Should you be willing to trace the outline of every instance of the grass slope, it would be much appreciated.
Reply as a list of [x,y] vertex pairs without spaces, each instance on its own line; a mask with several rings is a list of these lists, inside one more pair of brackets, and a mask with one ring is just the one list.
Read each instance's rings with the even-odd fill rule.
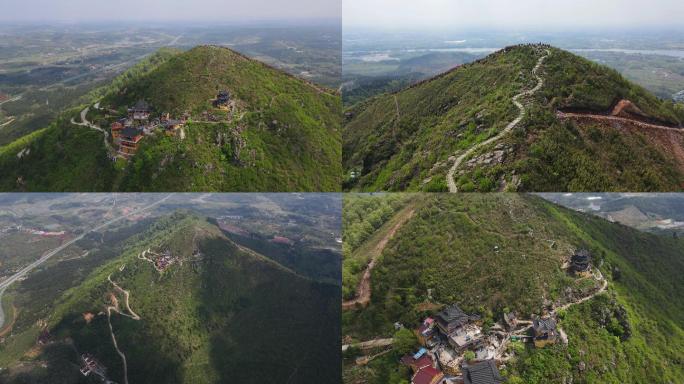
[[[434,313],[424,309],[455,302],[467,311],[480,313],[486,323],[498,319],[505,307],[526,317],[533,313],[539,313],[546,300],[563,303],[591,288],[566,274],[560,267],[576,247],[587,246],[593,253],[597,264],[610,283],[608,292],[562,313],[560,322],[571,343],[540,350],[522,346],[504,373],[514,381],[521,379],[526,383],[604,383],[681,382],[684,378],[681,362],[684,355],[684,317],[681,278],[684,262],[681,258],[684,241],[668,236],[658,236],[556,206],[535,196],[508,194],[425,195],[414,215],[389,242],[372,276],[373,295],[368,308],[343,312],[343,334],[359,340],[393,335],[395,320],[415,327],[424,316]],[[391,355],[371,365],[362,382],[386,382],[396,368],[396,356]],[[620,311],[626,312],[627,327],[617,323]],[[357,377],[359,368],[346,369],[345,377]],[[432,293],[432,301],[428,296],[428,288]],[[580,362],[586,367],[580,371]]]
[[[561,50],[549,47],[551,53],[541,69],[546,84],[536,95],[524,119],[512,133],[500,141],[509,152],[502,164],[460,168],[465,171],[457,176],[460,191],[487,191],[505,188],[521,190],[678,190],[684,178],[671,153],[662,148],[662,143],[641,132],[624,134],[614,129],[603,130],[559,121],[554,114],[559,107],[604,112],[620,99],[629,99],[652,118],[678,126],[684,121],[684,108],[659,99],[644,89],[627,81],[616,71]],[[393,94],[385,94],[364,101],[348,109],[348,118],[343,129],[343,167],[348,175],[343,188],[357,190],[409,190],[444,191],[447,187],[445,177],[451,162],[446,159],[498,133],[519,114],[510,98],[522,90],[531,88],[537,83],[530,72],[547,46],[511,46],[489,56]],[[473,156],[493,152],[494,143],[477,152]],[[355,179],[348,177],[353,170],[359,174]]]

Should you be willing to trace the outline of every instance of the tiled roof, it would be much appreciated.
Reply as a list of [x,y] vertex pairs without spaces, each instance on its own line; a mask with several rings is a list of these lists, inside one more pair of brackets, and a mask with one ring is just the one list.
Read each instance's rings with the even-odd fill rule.
[[463,372],[464,384],[499,384],[505,381],[499,372],[494,361],[492,360],[487,360],[476,364],[464,367]]
[[546,331],[554,331],[556,328],[556,321],[552,318],[548,318],[544,319],[540,318],[535,318],[533,321],[533,326],[535,330]]
[[132,138],[142,134],[142,131],[137,128],[131,127],[126,127],[121,131],[121,135],[123,136]]

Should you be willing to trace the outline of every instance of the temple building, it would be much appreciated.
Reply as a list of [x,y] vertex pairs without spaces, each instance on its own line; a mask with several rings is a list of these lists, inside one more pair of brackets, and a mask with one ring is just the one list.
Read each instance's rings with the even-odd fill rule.
[[505,379],[501,376],[494,360],[486,360],[472,365],[464,366],[462,370],[463,372],[463,378],[464,384],[497,384],[504,383]]
[[136,120],[148,120],[151,112],[149,104],[143,100],[139,100],[134,106],[128,109],[128,114],[129,118]]
[[438,329],[445,335],[448,335],[461,328],[469,323],[481,319],[476,315],[468,315],[460,309],[458,305],[454,304],[441,311],[435,315]]
[[572,272],[578,275],[583,276],[591,274],[591,269],[590,264],[591,256],[590,252],[586,249],[578,249],[573,255],[571,259],[570,267]]
[[127,127],[120,131],[119,144],[119,149],[118,153],[123,156],[128,158],[134,155],[138,151],[139,144],[143,137],[143,133],[141,129],[132,127]]
[[557,336],[556,321],[552,318],[543,318],[535,317],[533,320],[534,342],[535,347],[542,348],[549,344],[553,344],[557,341]]
[[413,373],[411,381],[412,384],[439,384],[444,378],[444,374],[440,369],[436,368],[433,359],[428,355],[427,351],[423,348],[413,355],[410,354],[406,355],[401,358],[401,363],[410,368]]
[[124,128],[124,126],[122,122],[121,121],[117,121],[111,124],[111,133],[113,142],[117,143],[121,136],[121,132]]
[[223,90],[218,93],[217,98],[213,101],[213,105],[215,108],[226,109],[229,107],[230,99],[230,94],[227,90]]

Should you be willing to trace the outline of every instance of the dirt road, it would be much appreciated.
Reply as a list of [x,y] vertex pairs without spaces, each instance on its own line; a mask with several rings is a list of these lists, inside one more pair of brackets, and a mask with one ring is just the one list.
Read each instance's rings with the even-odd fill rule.
[[[172,195],[171,193],[162,199],[147,206],[128,213],[108,221],[95,227],[86,230],[80,235],[45,254],[35,261],[23,268],[0,284],[0,302],[6,289],[15,282],[19,280],[37,267],[44,263],[52,257],[68,247],[84,238],[85,236],[91,232],[95,232],[108,226],[118,221],[120,221],[130,216],[137,215],[158,205],[170,198]],[[3,327],[5,320],[4,312],[0,304],[0,328]]]
[[86,117],[90,107],[86,107],[85,109],[80,112],[81,123],[78,123],[72,118],[70,122],[75,125],[87,127],[101,132],[104,136],[104,144],[108,151],[112,155],[116,155],[116,151],[110,144],[108,139],[109,137],[109,132],[104,129],[89,122]]
[[370,283],[371,273],[378,259],[388,242],[394,235],[399,228],[411,218],[415,211],[412,205],[403,209],[396,215],[399,215],[399,219],[387,233],[377,244],[373,249],[371,259],[364,272],[362,278],[357,287],[356,298],[342,302],[342,309],[345,310],[353,308],[358,305],[365,306],[370,302],[371,294],[371,285]]
[[458,189],[454,180],[454,175],[456,171],[465,159],[481,148],[494,142],[499,140],[517,126],[524,117],[526,110],[524,105],[519,100],[523,97],[531,96],[544,86],[544,80],[538,73],[544,61],[551,53],[548,49],[545,55],[541,56],[532,71],[537,80],[537,84],[531,89],[522,92],[516,95],[512,98],[512,102],[519,110],[518,116],[512,121],[498,134],[470,148],[456,158],[447,175],[447,181],[450,193],[458,193]]
[[109,329],[111,338],[115,349],[117,353],[121,358],[124,372],[124,384],[128,384],[127,369],[127,362],[125,354],[120,349],[117,342],[116,336],[115,336],[111,322],[111,313],[115,312],[123,316],[125,316],[137,321],[141,319],[139,315],[138,315],[131,309],[129,301],[129,292],[123,289],[111,279],[111,273],[107,279],[115,288],[118,291],[124,295],[125,306],[128,313],[121,312],[118,301],[114,299],[114,305],[107,306],[106,310]]
[[383,338],[381,339],[375,339],[357,343],[353,344],[348,344],[342,345],[342,351],[346,351],[349,347],[355,347],[364,350],[378,348],[388,346],[393,344],[393,338]]
[[654,129],[678,132],[679,133],[684,133],[684,128],[671,127],[643,122],[636,120],[623,117],[608,115],[581,113],[574,113],[557,111],[557,117],[560,119],[570,119],[582,121],[588,121],[601,122],[611,124],[611,123],[626,124],[638,127],[644,129]]

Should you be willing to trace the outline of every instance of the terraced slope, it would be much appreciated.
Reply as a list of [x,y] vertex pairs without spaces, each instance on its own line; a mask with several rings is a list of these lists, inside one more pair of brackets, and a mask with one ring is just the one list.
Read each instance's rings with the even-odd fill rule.
[[[349,190],[434,191],[485,191],[500,190],[537,191],[680,190],[684,177],[684,158],[679,154],[684,146],[681,128],[684,117],[684,107],[657,98],[644,89],[627,81],[615,71],[572,54],[546,45],[526,45],[509,47],[471,64],[467,64],[393,94],[381,95],[364,101],[348,109],[343,132],[343,164],[346,176],[344,188]],[[638,107],[643,116],[627,116],[633,121],[671,127],[668,131],[650,129],[639,124],[604,124],[600,122],[566,119],[557,112],[573,113],[608,114],[621,100]],[[521,107],[516,105],[516,94]]]
[[[0,148],[0,190],[51,191],[198,191],[335,191],[340,189],[341,169],[341,137],[340,133],[341,99],[334,92],[299,79],[225,48],[210,46],[200,46],[174,56],[139,76],[123,75],[109,88],[101,92],[103,98],[94,93],[92,103],[98,102],[102,109],[90,108],[86,119],[104,129],[140,99],[151,104],[153,117],[167,112],[176,117],[189,112],[191,120],[180,135],[171,138],[161,134],[145,137],[137,154],[127,163],[123,161],[112,163],[108,158],[101,132],[71,123],[71,118],[81,121],[79,114],[85,106],[67,112],[47,128]],[[220,90],[229,90],[236,106],[232,113],[213,109],[212,100]]]

